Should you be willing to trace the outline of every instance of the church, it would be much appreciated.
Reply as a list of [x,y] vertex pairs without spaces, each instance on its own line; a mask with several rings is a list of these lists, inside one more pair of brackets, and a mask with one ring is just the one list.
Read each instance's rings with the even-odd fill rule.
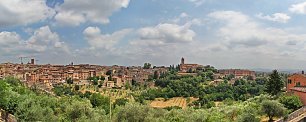
[[197,70],[197,68],[203,68],[203,65],[195,64],[185,64],[185,60],[182,56],[180,66],[180,72],[188,73],[186,72],[191,73]]

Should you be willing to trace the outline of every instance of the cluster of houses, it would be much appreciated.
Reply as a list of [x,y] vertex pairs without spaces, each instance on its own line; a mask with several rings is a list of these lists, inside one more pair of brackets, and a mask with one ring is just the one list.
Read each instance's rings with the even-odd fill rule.
[[168,71],[168,68],[164,67],[156,67],[148,69],[144,69],[140,66],[133,66],[129,67],[121,66],[113,65],[115,66],[105,66],[85,64],[81,64],[75,65],[72,63],[68,65],[53,65],[49,64],[43,65],[37,65],[33,63],[23,64],[6,63],[2,63],[0,66],[0,78],[5,78],[3,77],[11,76],[19,79],[25,83],[29,86],[36,85],[40,85],[51,89],[53,85],[64,83],[69,79],[73,79],[73,83],[80,84],[88,84],[90,83],[88,79],[91,77],[103,77],[105,78],[104,82],[103,87],[113,88],[114,87],[120,88],[125,86],[127,84],[131,84],[132,81],[139,82],[143,82],[149,79],[149,77],[155,73],[163,73]]
[[[167,67],[162,67],[144,68],[140,66],[116,66],[118,65],[111,66],[107,66],[84,64],[80,64],[76,65],[72,63],[68,65],[53,65],[49,64],[41,65],[36,65],[33,58],[30,63],[25,64],[5,63],[0,64],[0,78],[3,78],[9,76],[15,77],[21,80],[29,86],[36,85],[42,86],[46,88],[51,88],[55,85],[65,83],[69,78],[76,84],[82,85],[91,84],[90,78],[95,77],[103,77],[103,83],[102,87],[111,88],[122,88],[128,84],[132,84],[132,81],[139,83],[143,83],[151,78],[152,80],[152,76],[167,72],[170,69]],[[255,73],[254,71],[238,69],[226,69],[220,70],[214,74],[215,80],[213,81],[217,84],[219,80],[232,75],[235,79],[248,77],[255,78]],[[205,69],[205,66],[197,64],[186,64],[183,57],[179,65],[179,70],[178,75],[197,75],[196,71]]]

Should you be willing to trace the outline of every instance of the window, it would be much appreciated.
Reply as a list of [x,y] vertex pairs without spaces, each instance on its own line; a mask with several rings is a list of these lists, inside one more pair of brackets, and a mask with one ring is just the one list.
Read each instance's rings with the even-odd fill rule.
[[292,83],[291,79],[288,79],[288,84],[291,84]]
[[298,82],[297,81],[296,86],[300,86],[300,82]]

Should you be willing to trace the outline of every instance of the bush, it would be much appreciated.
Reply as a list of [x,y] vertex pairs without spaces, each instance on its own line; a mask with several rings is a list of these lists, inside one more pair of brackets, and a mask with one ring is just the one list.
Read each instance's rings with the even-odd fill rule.
[[285,107],[291,111],[294,111],[300,108],[300,106],[301,108],[303,104],[302,103],[298,96],[293,95],[289,96],[286,95],[282,96],[279,98],[279,102],[282,103]]
[[238,122],[260,122],[260,119],[255,116],[257,115],[250,113],[244,113],[238,117]]

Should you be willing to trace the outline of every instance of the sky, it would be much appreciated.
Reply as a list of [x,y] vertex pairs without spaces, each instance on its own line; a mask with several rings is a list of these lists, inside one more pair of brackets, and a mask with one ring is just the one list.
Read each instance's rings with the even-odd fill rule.
[[129,66],[134,65],[143,65],[146,61],[156,66],[176,64],[180,62],[181,57],[185,58],[185,63],[195,63],[214,66],[218,68],[255,68],[288,69],[302,69],[306,67],[306,0],[300,0],[187,0],[0,0],[0,62],[7,62],[20,63],[19,57],[34,57],[38,64],[68,64],[72,61],[76,64],[123,65]]

